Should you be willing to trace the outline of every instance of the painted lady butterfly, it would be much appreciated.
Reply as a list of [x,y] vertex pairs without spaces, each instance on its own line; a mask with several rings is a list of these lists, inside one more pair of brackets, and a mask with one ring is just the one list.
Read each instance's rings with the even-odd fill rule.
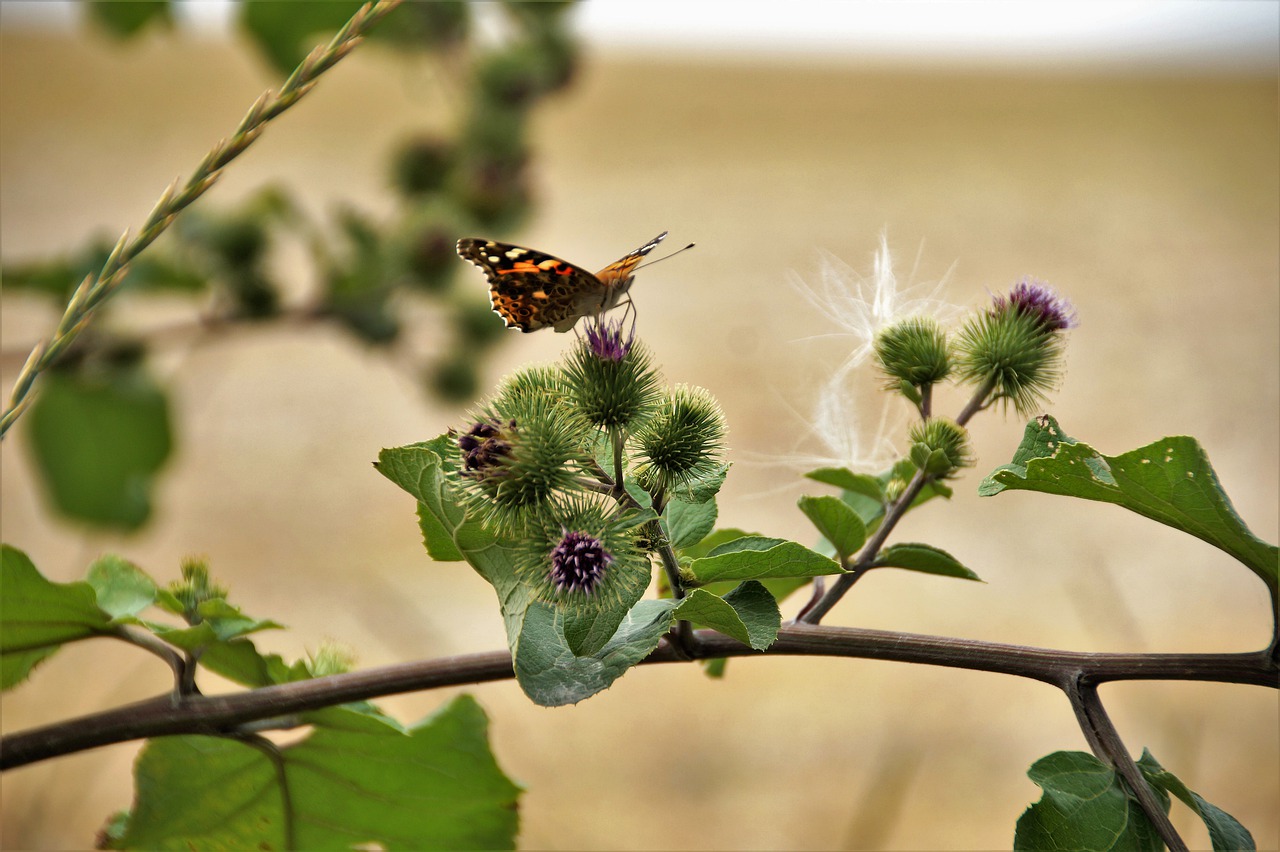
[[633,281],[633,271],[643,258],[668,235],[666,231],[595,274],[553,256],[534,250],[505,243],[468,238],[460,239],[456,245],[459,256],[480,268],[488,280],[493,309],[505,322],[508,328],[518,328],[523,332],[531,332],[550,326],[557,332],[568,332],[582,317],[598,315],[618,305]]

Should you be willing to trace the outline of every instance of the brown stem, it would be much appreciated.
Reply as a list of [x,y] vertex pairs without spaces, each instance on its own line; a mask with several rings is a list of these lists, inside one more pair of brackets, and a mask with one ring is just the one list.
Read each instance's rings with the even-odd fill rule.
[[[1062,688],[1074,678],[1093,685],[1113,680],[1181,680],[1250,684],[1277,688],[1280,669],[1268,650],[1231,654],[1101,654],[1073,652],[889,631],[804,625],[782,627],[776,643],[763,653],[709,629],[696,631],[688,649],[664,643],[643,662],[648,664],[738,656],[787,655],[867,658],[1009,674],[1026,677]],[[222,695],[192,695],[175,702],[169,693],[135,704],[10,734],[0,739],[0,770],[114,743],[160,736],[187,734],[223,735],[237,733],[240,725],[359,700],[447,686],[503,680],[514,677],[511,657],[505,650],[388,666]]]

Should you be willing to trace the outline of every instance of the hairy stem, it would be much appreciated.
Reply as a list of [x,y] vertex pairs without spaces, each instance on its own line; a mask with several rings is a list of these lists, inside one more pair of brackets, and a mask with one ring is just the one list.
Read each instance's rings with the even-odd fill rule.
[[[762,653],[715,631],[698,630],[688,649],[663,643],[644,662],[648,664],[738,656],[820,656],[866,658],[1001,673],[1033,679],[1060,688],[1077,677],[1092,685],[1115,680],[1175,680],[1249,684],[1277,688],[1280,669],[1268,650],[1238,654],[1101,654],[1073,652],[907,633],[801,624],[782,628],[774,645]],[[449,686],[514,678],[511,656],[505,650],[388,666],[222,695],[188,695],[176,703],[170,693],[146,701],[8,735],[0,739],[0,768],[6,769],[114,743],[165,735],[234,733],[239,725],[354,701]]]
[[362,40],[364,32],[398,5],[402,0],[380,0],[360,8],[326,46],[318,47],[295,69],[278,93],[266,92],[253,105],[229,139],[221,141],[210,150],[180,189],[176,181],[165,190],[133,239],[126,229],[97,275],[88,275],[74,291],[53,334],[33,348],[14,384],[8,406],[0,416],[0,439],[32,402],[31,392],[39,374],[51,366],[93,318],[98,307],[120,289],[131,262],[171,225],[178,214],[207,191],[221,176],[224,168],[253,144],[268,123],[292,106],[312,89],[319,77],[354,49]]

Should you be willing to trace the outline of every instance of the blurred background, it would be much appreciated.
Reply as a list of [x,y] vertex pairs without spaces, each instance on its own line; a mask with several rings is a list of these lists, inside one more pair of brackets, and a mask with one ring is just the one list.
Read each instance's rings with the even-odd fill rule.
[[[1072,435],[1114,455],[1172,434],[1197,436],[1246,524],[1269,542],[1280,536],[1280,133],[1276,116],[1280,5],[1274,2],[1052,3],[597,3],[558,11],[552,81],[519,105],[518,149],[495,186],[473,182],[454,219],[405,190],[440,138],[469,151],[493,114],[473,92],[492,69],[471,59],[509,43],[523,12],[474,3],[465,40],[418,53],[377,39],[353,54],[266,134],[189,213],[206,228],[165,235],[153,248],[176,276],[192,268],[238,213],[264,204],[294,226],[254,268],[280,289],[142,287],[122,293],[102,323],[127,342],[147,341],[147,376],[167,395],[173,446],[130,530],[73,520],[58,510],[27,422],[2,443],[1,534],[54,580],[74,581],[101,552],[118,552],[168,582],[185,556],[203,556],[245,611],[291,628],[257,636],[258,647],[293,659],[332,641],[352,649],[362,667],[502,647],[504,634],[491,589],[463,564],[432,564],[422,549],[410,499],[370,468],[379,449],[430,438],[463,421],[466,402],[516,366],[555,359],[573,337],[489,333],[479,272],[459,261],[413,268],[419,284],[390,291],[372,286],[365,239],[402,235],[400,259],[436,261],[457,235],[507,238],[598,269],[664,229],[696,250],[638,275],[639,329],[670,381],[705,385],[727,411],[734,467],[720,499],[721,524],[806,541],[813,536],[794,499],[823,489],[797,474],[874,435],[883,407],[870,372],[851,381],[841,428],[814,423],[818,393],[853,345],[833,317],[801,298],[794,283],[866,275],[884,233],[902,285],[940,282],[947,300],[973,308],[1027,274],[1052,283],[1078,308],[1064,383],[1047,408]],[[500,765],[525,786],[521,846],[539,849],[983,849],[1009,847],[1016,818],[1039,794],[1024,770],[1049,751],[1086,748],[1066,700],[1043,685],[992,675],[856,660],[734,659],[720,682],[689,665],[640,668],[580,707],[532,707],[513,682],[478,686]],[[6,282],[1,323],[5,396],[30,347],[57,325],[70,269],[144,219],[161,190],[231,132],[257,95],[284,79],[262,41],[246,36],[233,4],[186,3],[131,30],[77,4],[4,2],[0,7],[0,254]],[[868,575],[827,622],[1096,651],[1247,651],[1267,644],[1271,617],[1263,584],[1211,546],[1112,507],[1017,492],[979,500],[976,484],[1018,446],[1022,419],[991,412],[972,422],[978,465],[954,496],[910,516],[896,537],[940,545],[981,575],[984,585],[887,570]],[[1261,849],[1280,847],[1280,712],[1275,691],[1223,684],[1113,684],[1101,692],[1123,736],[1247,825]],[[127,778],[137,745],[124,744],[9,772],[2,779],[4,848],[80,848],[132,796]],[[4,730],[20,729],[150,696],[167,688],[168,672],[147,655],[99,641],[67,647],[2,700]],[[427,714],[448,696],[431,692],[378,702],[406,723]],[[1205,829],[1178,804],[1173,819],[1193,848],[1208,848]],[[235,320],[209,330],[198,321],[219,311]]]

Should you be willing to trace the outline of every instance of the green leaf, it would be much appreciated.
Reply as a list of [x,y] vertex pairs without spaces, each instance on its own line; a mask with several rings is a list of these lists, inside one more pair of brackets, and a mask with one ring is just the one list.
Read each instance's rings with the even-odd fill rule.
[[276,0],[244,0],[241,4],[240,26],[248,34],[279,73],[288,75],[316,45],[327,42],[361,6],[360,0],[307,0],[283,3]]
[[215,642],[205,646],[199,659],[199,664],[211,671],[236,683],[253,688],[289,682],[300,678],[291,676],[292,670],[278,654],[262,655],[251,640],[241,638],[225,642]]
[[807,577],[845,573],[836,561],[795,542],[761,536],[746,536],[734,540],[713,550],[707,557],[693,560],[686,570],[697,585],[715,581],[794,577]]
[[[431,441],[382,451],[375,466],[382,474],[419,500],[419,515],[429,514],[439,550],[446,550],[445,541],[495,589],[502,609],[509,645],[514,655],[518,646],[525,611],[532,598],[529,590],[516,576],[513,549],[498,540],[492,530],[465,514],[459,494],[448,481],[448,475],[458,469],[458,450],[455,442],[446,434]],[[432,538],[427,538],[429,554]]]
[[1028,490],[1112,503],[1206,541],[1245,564],[1266,583],[1274,598],[1280,589],[1280,549],[1255,537],[1236,513],[1204,451],[1194,438],[1183,436],[1168,437],[1118,456],[1105,456],[1088,445],[1065,436],[1052,416],[1030,421],[1013,461],[994,470],[979,487],[980,495],[991,496],[1006,490]]
[[53,371],[47,375],[26,419],[30,445],[44,488],[58,510],[76,520],[127,530],[139,528],[150,517],[152,480],[168,458],[172,445],[167,396],[139,366],[98,373]]
[[1232,850],[1255,850],[1256,845],[1251,833],[1233,817],[1192,791],[1178,778],[1160,765],[1148,750],[1144,749],[1143,755],[1137,764],[1147,781],[1156,787],[1177,797],[1201,818],[1209,832],[1212,846],[1215,852],[1228,852]]
[[803,495],[798,502],[799,507],[827,541],[831,543],[842,560],[856,554],[866,541],[867,533],[866,527],[862,520],[850,506],[838,498],[830,496],[812,497]]
[[[1014,850],[1068,849],[1073,850],[1137,850],[1159,852],[1165,848],[1138,804],[1129,798],[1115,772],[1092,755],[1080,752],[1056,752],[1038,760],[1028,771],[1029,777],[1044,790],[1042,798],[1026,810],[1016,824]],[[1157,791],[1167,812],[1168,797]]]
[[43,577],[24,552],[7,545],[0,545],[0,647],[0,687],[7,689],[25,680],[34,666],[58,650],[62,644],[110,632],[111,616],[98,607],[93,587],[88,582],[54,583]]
[[703,503],[712,499],[718,494],[726,478],[730,465],[726,463],[717,466],[704,476],[684,483],[678,488],[672,490],[672,497],[678,497],[686,502],[693,504]]
[[718,512],[716,503],[714,499],[698,503],[691,503],[679,498],[673,498],[668,504],[664,511],[670,542],[674,547],[682,549],[694,546],[704,539],[714,528]]
[[939,575],[981,581],[977,575],[945,551],[929,545],[917,543],[904,543],[890,546],[880,551],[872,567],[893,567]]
[[92,20],[112,35],[122,39],[134,36],[143,30],[154,20],[167,27],[171,27],[173,22],[169,3],[165,0],[88,0],[87,9]]
[[821,468],[805,473],[806,477],[822,483],[832,485],[845,491],[859,494],[877,502],[883,506],[887,501],[883,486],[876,477],[864,474],[857,474],[846,468]]
[[729,542],[752,534],[737,528],[722,528],[712,532],[696,544],[681,548],[681,554],[688,559],[702,558],[718,547]]
[[115,823],[113,847],[165,850],[214,849],[348,849],[354,846],[423,849],[511,849],[515,844],[519,787],[501,772],[489,748],[486,715],[470,696],[462,695],[407,731],[385,718],[335,708],[325,716],[327,723],[295,746],[261,748],[231,739],[196,736],[169,737],[150,741],[135,764],[136,790],[133,810],[123,825]]
[[703,589],[694,589],[676,608],[675,617],[717,630],[757,650],[763,650],[775,642],[781,624],[781,615],[776,601],[763,585],[753,580],[747,580],[722,598]]
[[641,600],[627,615],[612,638],[597,652],[588,656],[576,656],[567,646],[556,611],[547,604],[536,602],[529,606],[524,619],[519,653],[515,658],[515,674],[521,687],[531,700],[542,706],[559,706],[576,703],[606,689],[620,676],[651,653],[673,624],[675,603],[670,600]]
[[108,554],[98,559],[90,567],[85,581],[94,588],[97,606],[114,619],[128,618],[134,616],[151,605],[156,599],[158,588],[153,580],[138,567],[118,556]]

